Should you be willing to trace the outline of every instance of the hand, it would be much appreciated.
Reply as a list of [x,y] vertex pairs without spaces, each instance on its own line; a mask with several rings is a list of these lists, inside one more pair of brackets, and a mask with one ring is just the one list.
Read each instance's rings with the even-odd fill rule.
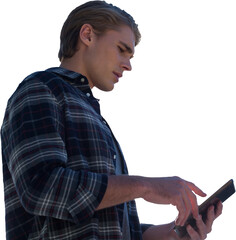
[[200,215],[196,218],[196,222],[198,230],[199,231],[194,230],[189,224],[187,227],[187,231],[189,235],[189,237],[182,238],[181,240],[203,240],[207,238],[207,234],[211,232],[213,223],[216,218],[221,215],[223,207],[222,203],[220,201],[215,208],[214,206],[210,206],[208,209],[206,222],[204,223],[202,220],[201,215]]
[[198,217],[198,207],[197,203],[196,196],[193,192],[203,197],[207,195],[200,189],[192,183],[184,180],[178,177],[170,177],[168,178],[146,178],[149,186],[148,190],[145,194],[144,199],[149,202],[160,204],[171,204],[177,207],[179,214],[176,220],[176,225],[184,225],[187,219],[192,211],[194,217]]
[[157,226],[153,226],[149,228],[144,232],[143,237],[144,240],[197,240],[202,240],[206,239],[208,233],[210,233],[212,229],[212,225],[214,221],[222,212],[222,207],[223,207],[221,202],[219,202],[216,209],[215,210],[214,206],[209,207],[207,215],[206,223],[203,222],[200,215],[199,214],[196,220],[198,231],[196,231],[190,226],[186,227],[189,235],[190,236],[182,238],[179,238],[174,230],[175,223],[173,222],[170,223]]
[[147,229],[143,234],[143,240],[170,240],[170,234],[172,231],[176,223],[172,222],[168,224],[158,225],[154,225]]

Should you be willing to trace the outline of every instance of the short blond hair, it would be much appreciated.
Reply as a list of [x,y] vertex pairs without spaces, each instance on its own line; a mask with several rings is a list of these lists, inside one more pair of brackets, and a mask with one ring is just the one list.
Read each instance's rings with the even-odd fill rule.
[[60,61],[64,58],[68,58],[72,57],[75,53],[79,34],[81,27],[85,24],[90,24],[93,28],[96,34],[100,35],[104,33],[108,30],[117,30],[120,26],[125,25],[129,26],[133,32],[135,36],[135,46],[140,42],[141,36],[138,27],[133,18],[133,17],[123,10],[111,4],[109,4],[104,1],[90,1],[76,8],[70,13],[63,26],[61,31],[60,42],[60,48],[58,56]]

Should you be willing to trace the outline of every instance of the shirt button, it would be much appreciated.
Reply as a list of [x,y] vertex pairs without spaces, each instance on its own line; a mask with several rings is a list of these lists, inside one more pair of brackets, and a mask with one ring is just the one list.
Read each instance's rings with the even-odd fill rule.
[[90,97],[90,93],[86,93],[87,97]]
[[115,154],[113,157],[115,161],[117,156]]
[[85,81],[85,79],[83,78],[81,78],[81,82],[84,83]]

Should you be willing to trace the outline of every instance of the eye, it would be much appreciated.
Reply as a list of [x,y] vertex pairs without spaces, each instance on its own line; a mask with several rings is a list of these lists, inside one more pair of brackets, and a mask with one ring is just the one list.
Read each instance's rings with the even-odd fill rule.
[[123,53],[125,52],[126,51],[119,46],[118,47],[119,51],[122,53]]

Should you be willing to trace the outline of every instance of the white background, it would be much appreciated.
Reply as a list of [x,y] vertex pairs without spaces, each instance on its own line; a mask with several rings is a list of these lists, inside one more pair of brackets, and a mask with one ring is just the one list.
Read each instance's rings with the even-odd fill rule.
[[[133,71],[125,74],[112,92],[104,93],[94,89],[95,97],[100,98],[102,113],[112,128],[122,147],[131,174],[149,176],[178,176],[193,182],[210,195],[231,178],[236,179],[235,161],[236,157],[236,40],[236,4],[234,0],[197,0],[147,0],[143,1],[111,0],[111,2],[130,13],[139,25],[142,36],[142,40],[136,49],[135,57],[132,61]],[[22,80],[29,74],[36,71],[59,65],[57,57],[59,46],[59,38],[61,27],[70,11],[86,1],[63,0],[42,0],[38,1],[24,0],[19,1],[11,0],[1,2],[0,11],[1,37],[0,51],[1,55],[0,118],[2,123],[7,100]],[[236,194],[224,203],[224,213],[214,224],[213,231],[207,239],[211,240],[234,239],[236,204]],[[158,224],[170,222],[175,219],[177,212],[173,206],[156,205],[137,200],[139,215],[142,222]],[[1,211],[0,226],[0,239],[5,239],[4,226],[4,201],[2,181],[1,180],[0,203]],[[201,204],[202,199],[198,198]]]

